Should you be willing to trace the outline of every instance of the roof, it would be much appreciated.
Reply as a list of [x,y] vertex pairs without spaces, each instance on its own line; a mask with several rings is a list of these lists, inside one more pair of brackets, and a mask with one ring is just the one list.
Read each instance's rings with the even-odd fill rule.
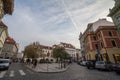
[[16,42],[13,38],[9,37],[6,39],[7,44],[8,43],[15,44]]
[[52,47],[43,45],[41,45],[39,46],[43,49],[52,49]]
[[96,29],[100,26],[114,26],[114,24],[112,22],[108,21],[104,18],[102,19],[97,20],[99,21],[94,22],[92,26],[94,31],[96,31]]
[[59,43],[63,45],[63,47],[67,48],[71,48],[75,49],[75,48],[72,44],[60,42],[62,43]]
[[4,8],[4,12],[5,14],[9,14],[12,15],[14,8],[14,0],[2,0],[3,2]]
[[0,27],[6,27],[7,29],[7,27],[1,20],[0,25]]

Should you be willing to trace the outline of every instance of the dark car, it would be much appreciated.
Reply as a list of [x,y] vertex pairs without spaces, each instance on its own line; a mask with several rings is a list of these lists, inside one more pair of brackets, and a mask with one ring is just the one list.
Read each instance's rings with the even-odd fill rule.
[[113,69],[117,74],[120,74],[120,64],[114,64]]
[[94,60],[88,60],[86,63],[86,65],[88,69],[93,68],[95,68],[95,65],[96,61]]
[[81,63],[80,59],[79,61],[78,59],[77,64],[80,65]]

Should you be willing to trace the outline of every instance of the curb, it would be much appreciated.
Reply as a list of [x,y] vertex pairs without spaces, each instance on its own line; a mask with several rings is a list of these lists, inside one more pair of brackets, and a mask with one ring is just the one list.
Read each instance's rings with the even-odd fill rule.
[[59,73],[64,72],[69,69],[69,68],[71,65],[70,63],[65,69],[58,71],[54,71],[48,72],[50,71],[46,72],[48,71],[37,71],[29,67],[24,64],[23,65],[27,68],[28,68],[33,71],[39,73]]

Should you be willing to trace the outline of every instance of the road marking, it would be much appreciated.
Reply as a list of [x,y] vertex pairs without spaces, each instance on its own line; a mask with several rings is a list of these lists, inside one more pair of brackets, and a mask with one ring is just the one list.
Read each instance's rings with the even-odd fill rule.
[[9,77],[14,77],[14,71],[12,71],[14,70],[10,71],[10,73]]
[[0,73],[0,78],[3,78],[7,71],[4,71]]
[[30,70],[28,69],[27,69],[28,72],[32,74],[34,73]]
[[20,74],[23,75],[27,75],[22,71],[24,70],[19,70]]

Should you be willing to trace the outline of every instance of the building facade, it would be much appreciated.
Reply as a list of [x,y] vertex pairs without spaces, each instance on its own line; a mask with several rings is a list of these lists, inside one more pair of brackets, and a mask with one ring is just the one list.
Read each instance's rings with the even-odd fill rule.
[[44,56],[45,54],[44,58],[47,59],[53,59],[52,56],[52,47],[43,45],[40,45],[41,50],[42,49]]
[[72,44],[61,42],[58,46],[64,47],[66,51],[70,56],[72,60],[76,61],[77,60],[76,49]]
[[120,62],[120,39],[118,35],[117,29],[112,22],[110,22],[104,19],[99,19],[99,20],[93,23],[92,22],[90,26],[88,25],[89,28],[86,28],[91,30],[86,30],[84,34],[85,38],[84,36],[85,45],[86,59],[89,60],[99,60],[110,61],[114,63],[116,63]]
[[81,50],[81,60],[86,60],[85,55],[85,47],[84,40],[84,36],[81,32],[79,36],[80,45],[81,47],[80,46]]
[[110,10],[110,14],[109,12],[108,16],[111,17],[114,23],[117,28],[119,35],[120,37],[120,0],[114,0],[115,2],[115,4],[113,8],[111,9]]
[[16,41],[12,38],[8,37],[5,42],[2,50],[2,53],[1,57],[7,58],[11,58],[15,59],[17,56],[17,55],[19,48],[18,43],[16,43]]
[[82,60],[82,56],[81,49],[76,49],[76,58],[77,62],[78,60]]
[[0,53],[1,55],[2,48],[6,39],[8,36],[8,28],[1,20],[0,25]]

